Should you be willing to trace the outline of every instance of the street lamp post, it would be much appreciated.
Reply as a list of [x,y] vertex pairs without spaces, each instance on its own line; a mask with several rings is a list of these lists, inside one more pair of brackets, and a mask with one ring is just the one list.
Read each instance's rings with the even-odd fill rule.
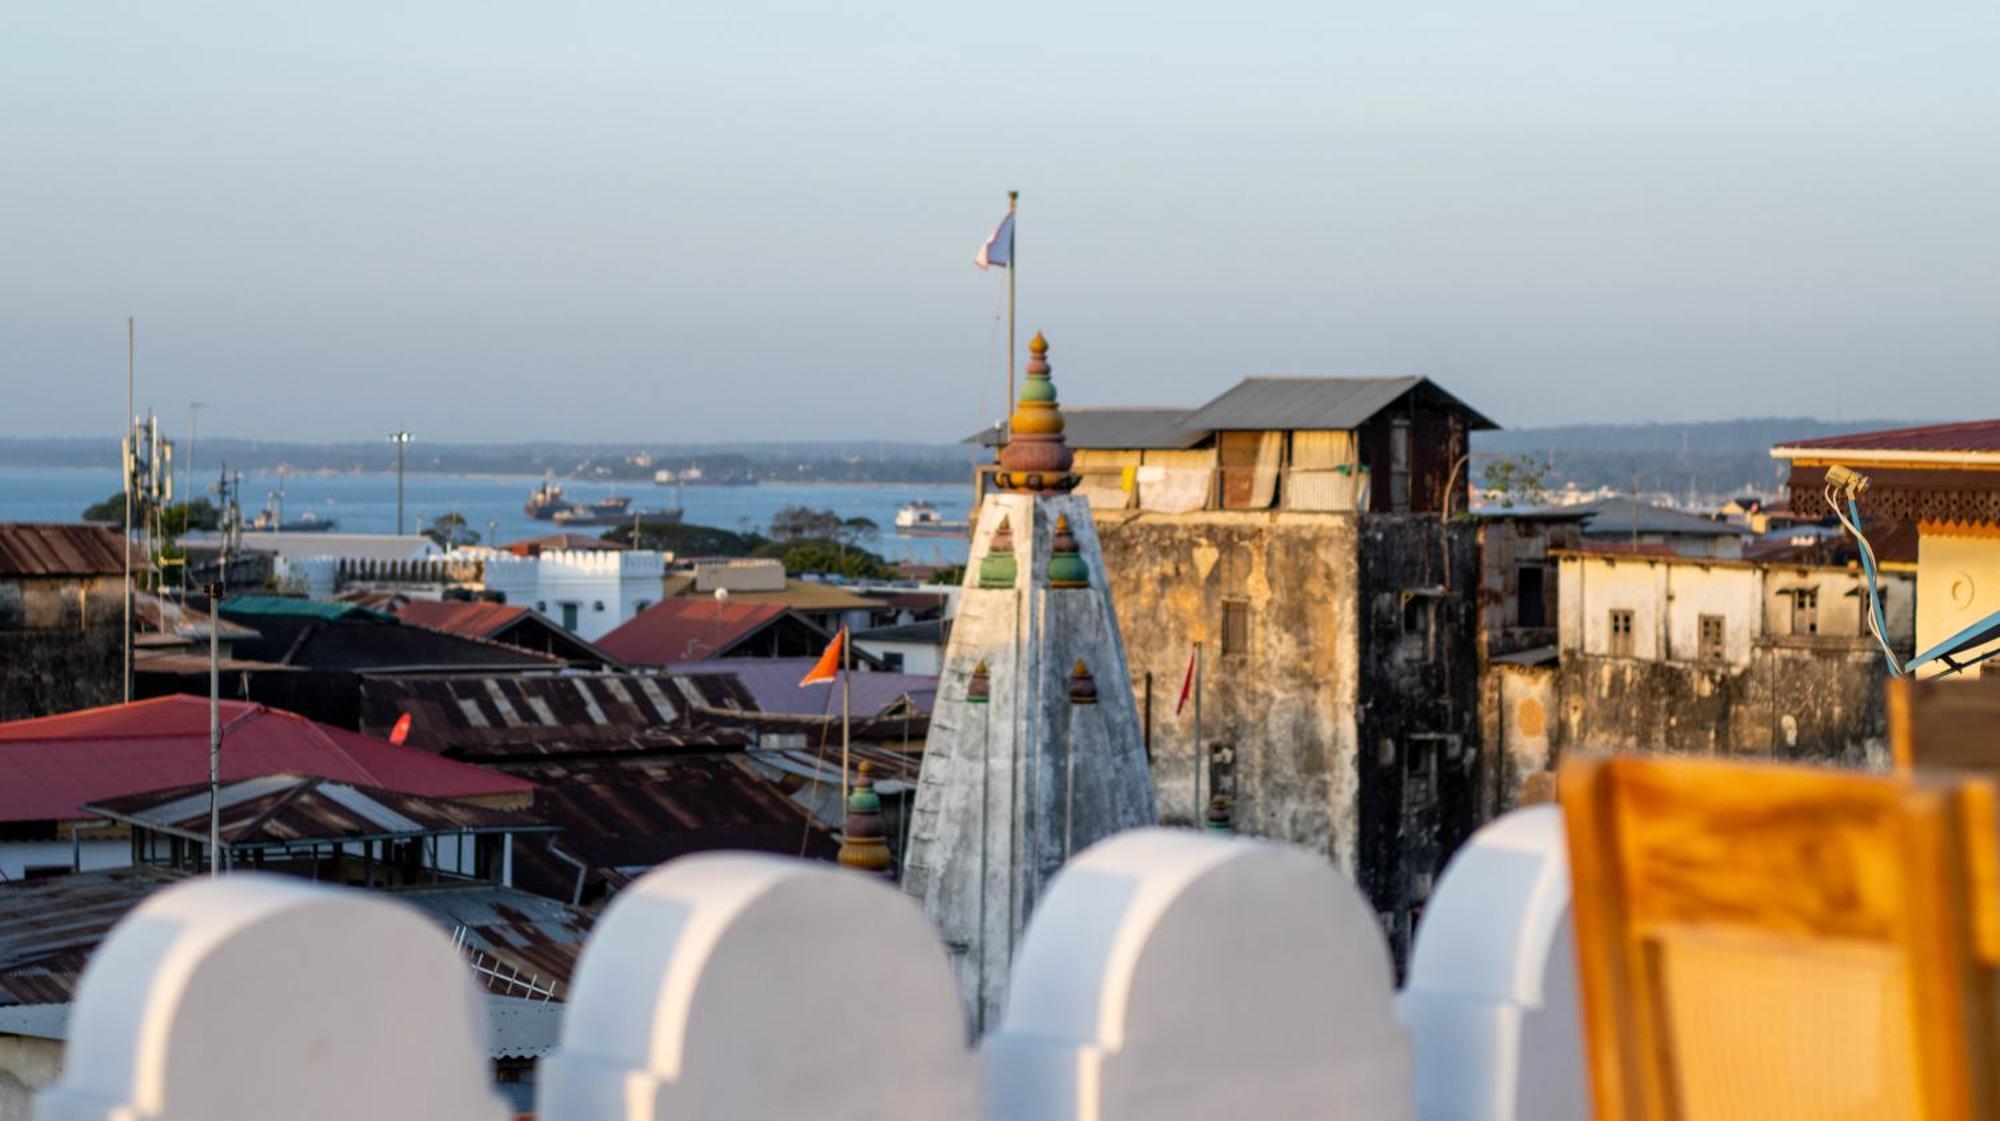
[[404,534],[404,450],[411,437],[409,431],[400,429],[388,435],[391,442],[395,444],[397,452],[397,480],[396,535]]

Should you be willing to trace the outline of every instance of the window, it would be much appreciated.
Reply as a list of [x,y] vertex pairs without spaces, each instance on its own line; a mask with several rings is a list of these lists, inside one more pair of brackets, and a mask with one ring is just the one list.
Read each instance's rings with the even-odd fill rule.
[[1433,658],[1433,635],[1435,614],[1439,600],[1437,593],[1430,589],[1406,589],[1401,595],[1399,658],[1407,662],[1427,662]]
[[877,656],[881,661],[884,670],[890,672],[902,672],[905,666],[905,657],[903,652],[895,651],[882,651]]
[[1523,564],[1517,568],[1517,626],[1527,628],[1538,628],[1547,626],[1544,583],[1546,571],[1541,564]]
[[1221,651],[1224,656],[1247,655],[1250,645],[1250,613],[1248,601],[1240,599],[1226,599],[1222,606]]
[[1390,430],[1390,504],[1392,513],[1407,513],[1410,508],[1410,442],[1411,438],[1410,421],[1406,418],[1394,418]]
[[1609,651],[1612,656],[1631,657],[1635,655],[1634,631],[1634,615],[1630,609],[1612,609],[1609,614]]
[[1720,615],[1703,614],[1698,617],[1698,657],[1703,662],[1722,662],[1725,658],[1725,619]]
[[563,602],[559,604],[561,615],[561,621],[564,628],[572,630],[576,629],[579,623],[580,611],[580,604],[576,602]]
[[1816,635],[1818,630],[1818,589],[1798,589],[1793,592],[1792,635]]

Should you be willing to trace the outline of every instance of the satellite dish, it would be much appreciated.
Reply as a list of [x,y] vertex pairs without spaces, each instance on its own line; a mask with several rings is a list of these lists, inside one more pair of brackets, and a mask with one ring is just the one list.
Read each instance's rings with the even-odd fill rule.
[[718,605],[726,603],[730,597],[730,592],[728,588],[724,587],[714,589],[713,596]]
[[388,738],[390,743],[399,746],[404,745],[412,729],[413,723],[412,715],[406,712],[400,716],[393,726]]

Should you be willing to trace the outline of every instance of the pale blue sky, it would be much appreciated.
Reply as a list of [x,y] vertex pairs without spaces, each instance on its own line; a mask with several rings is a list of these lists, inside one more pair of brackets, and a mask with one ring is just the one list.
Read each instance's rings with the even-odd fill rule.
[[0,435],[84,434],[115,425],[123,396],[124,316],[139,317],[141,397],[177,418],[190,398],[210,401],[205,430],[306,439],[372,437],[400,422],[429,439],[954,438],[996,414],[1002,378],[993,320],[1004,280],[969,259],[1019,186],[1022,332],[1048,331],[1063,399],[1081,403],[1197,403],[1247,373],[1427,373],[1509,427],[1582,420],[1704,419],[1749,414],[2000,416],[2000,81],[2000,5],[1932,2],[1424,3],[875,5],[796,4],[13,3],[0,16]]

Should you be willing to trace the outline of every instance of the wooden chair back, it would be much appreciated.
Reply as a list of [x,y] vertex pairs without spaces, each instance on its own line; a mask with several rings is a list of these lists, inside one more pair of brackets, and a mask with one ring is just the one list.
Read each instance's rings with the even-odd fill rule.
[[1574,761],[1564,767],[1560,782],[1571,856],[1579,973],[1596,1121],[1966,1121],[1996,1117],[1995,965],[2000,959],[2000,879],[1994,788],[1982,779],[1891,776],[1708,760],[1631,756]]
[[1886,711],[1892,757],[1898,770],[1905,773],[1920,769],[1946,769],[1970,771],[2000,780],[2000,676],[1926,679],[1892,678],[1887,682]]

